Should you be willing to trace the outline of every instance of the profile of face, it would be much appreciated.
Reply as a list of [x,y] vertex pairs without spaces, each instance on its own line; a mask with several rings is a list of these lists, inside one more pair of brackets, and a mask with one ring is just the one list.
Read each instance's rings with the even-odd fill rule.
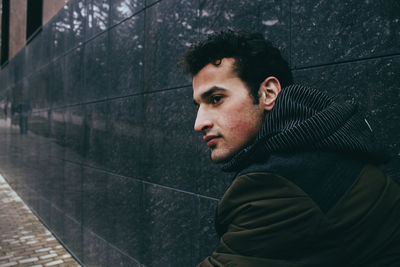
[[265,117],[266,111],[271,110],[281,89],[279,82],[275,77],[268,77],[260,84],[259,95],[259,103],[256,104],[247,86],[237,75],[233,70],[235,59],[231,58],[222,58],[220,65],[209,64],[200,70],[193,78],[193,98],[195,103],[198,108],[197,115],[194,127],[195,131],[203,134],[203,139],[211,150],[211,159],[215,162],[223,162],[228,160],[252,141],[256,137],[259,130]]

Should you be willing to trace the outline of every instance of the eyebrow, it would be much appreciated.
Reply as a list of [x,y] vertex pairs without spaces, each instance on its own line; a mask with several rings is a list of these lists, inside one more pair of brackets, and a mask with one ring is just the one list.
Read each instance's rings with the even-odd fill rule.
[[[209,98],[213,93],[218,92],[223,92],[227,91],[226,89],[219,87],[215,86],[211,88],[207,91],[201,94],[200,98],[203,100]],[[198,106],[199,104],[194,100],[193,100],[195,105]]]

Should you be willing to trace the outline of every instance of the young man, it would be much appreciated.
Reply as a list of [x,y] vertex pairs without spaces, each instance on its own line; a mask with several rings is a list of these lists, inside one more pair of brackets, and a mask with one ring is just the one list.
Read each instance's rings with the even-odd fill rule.
[[193,75],[193,98],[198,110],[194,129],[203,135],[203,139],[211,151],[211,160],[221,164],[223,170],[235,172],[235,178],[218,205],[216,216],[216,228],[220,241],[214,252],[202,262],[199,266],[377,266],[400,266],[400,188],[375,166],[387,160],[373,145],[370,127],[353,104],[337,103],[319,91],[293,84],[291,72],[288,65],[279,52],[259,34],[240,31],[236,32],[228,30],[214,34],[190,47],[181,60],[184,70]]

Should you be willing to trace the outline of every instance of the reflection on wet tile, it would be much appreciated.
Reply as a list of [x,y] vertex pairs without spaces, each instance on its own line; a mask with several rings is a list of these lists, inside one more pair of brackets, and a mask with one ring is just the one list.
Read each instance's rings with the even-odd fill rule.
[[145,3],[147,7],[153,4],[156,4],[154,3],[161,1],[159,0],[145,0]]
[[61,29],[63,29],[65,37],[65,44],[66,50],[70,50],[78,45],[83,41],[85,32],[87,17],[87,13],[86,0],[78,0],[74,1],[69,1],[64,7],[65,16],[60,18],[59,24]]
[[116,173],[135,178],[142,179],[142,161],[145,157],[143,149],[144,121],[144,101],[143,96],[133,96],[120,99],[116,99],[110,102],[110,110],[114,111],[110,115],[111,129],[105,136],[112,145],[106,148],[108,159],[106,167]]
[[108,52],[109,60],[108,65],[110,78],[110,90],[109,95],[110,97],[126,95],[136,93],[143,91],[144,42],[144,15],[142,13],[127,20],[110,30],[110,47]]
[[[180,89],[147,94],[144,99],[145,107],[144,120],[144,133],[141,145],[141,154],[145,155],[142,160],[143,176],[147,180],[156,183],[179,188],[184,190],[193,191],[195,180],[190,178],[195,176],[195,170],[198,168],[192,164],[197,159],[197,155],[193,153],[192,146],[194,139],[193,125],[195,113],[192,101],[192,95],[190,87]],[[164,101],[167,99],[171,99],[171,101]]]
[[229,28],[232,29],[241,29],[258,32],[262,33],[266,38],[279,48],[283,50],[283,54],[289,61],[290,31],[290,7],[289,0],[279,1],[275,0],[237,1],[232,0],[216,1],[210,1],[200,0],[199,25],[199,32],[202,37],[213,32]]
[[108,60],[108,31],[98,36],[91,41],[85,44],[84,53],[84,83],[85,89],[82,95],[83,101],[90,101],[103,99],[107,97],[109,93],[109,85]]
[[146,33],[145,46],[145,90],[148,91],[158,90],[190,84],[190,78],[178,70],[176,62],[179,57],[190,44],[196,39],[197,35],[196,31],[198,6],[196,1],[183,1],[163,0],[145,10],[146,14],[145,29]]
[[60,57],[55,61],[50,63],[49,65],[50,71],[50,75],[48,84],[49,88],[49,94],[50,102],[52,107],[59,107],[64,105],[65,101],[64,93],[65,65],[65,59],[64,57]]
[[293,27],[292,31],[293,45],[292,53],[293,63],[293,67],[298,67],[349,60],[353,59],[397,53],[400,51],[398,44],[400,41],[400,22],[398,18],[400,7],[397,1],[391,0],[384,3],[373,1],[369,1],[349,2],[312,0],[302,1],[297,0],[292,2],[292,21]]
[[50,127],[49,116],[47,111],[33,111],[30,117],[29,118],[29,125],[28,127],[31,132],[40,136],[49,136],[50,134]]
[[86,114],[86,106],[82,105],[70,107],[66,109],[66,123],[67,121],[66,130],[66,145],[65,158],[70,161],[77,163],[81,163],[86,155],[87,154],[88,146],[89,131]]
[[201,34],[208,34],[226,28],[241,28],[245,25],[247,29],[256,30],[259,26],[259,13],[261,9],[263,1],[260,0],[256,1],[234,1],[230,0],[216,1],[210,1],[200,0],[200,14],[199,30]]
[[55,140],[52,153],[51,154],[58,158],[63,158],[63,155],[59,155],[56,150],[61,149],[66,146],[66,129],[67,117],[66,110],[64,109],[55,109],[57,110],[53,110],[49,111],[50,117],[50,136]]
[[68,22],[69,18],[68,9],[62,8],[45,26],[50,28],[49,38],[50,38],[49,46],[50,50],[51,58],[55,58],[62,55],[66,51],[68,50],[67,41],[67,37],[69,33],[70,27]]
[[87,130],[87,153],[85,153],[85,157],[84,161],[87,165],[105,169],[108,164],[110,154],[109,151],[113,146],[110,136],[112,133],[111,126],[110,113],[109,103],[105,102],[91,104],[86,106]]
[[69,53],[65,55],[65,68],[63,73],[64,77],[64,90],[65,92],[64,97],[65,105],[78,103],[82,101],[83,92],[82,87],[83,89],[83,74],[84,70],[83,63],[84,63],[83,56],[83,47],[78,47]]
[[100,33],[106,30],[109,26],[110,0],[92,0],[86,2],[87,7],[87,12],[86,35],[86,40],[87,40]]
[[128,18],[135,14],[136,14],[144,8],[144,4],[145,0],[112,0],[114,1],[110,1],[110,10],[111,8],[110,17],[110,24],[113,25],[117,23],[118,23],[124,19]]
[[47,83],[46,77],[48,76],[47,73],[48,67],[46,67],[41,70],[35,73],[35,75],[30,76],[28,79],[30,86],[30,96],[31,94],[30,104],[33,109],[38,108],[40,109],[48,107],[49,103],[48,98]]
[[259,25],[257,31],[261,32],[267,40],[269,40],[275,46],[280,49],[283,57],[290,63],[291,58],[290,57],[291,38],[290,35],[290,1],[286,0],[282,1],[272,0],[262,1],[260,9],[261,11],[258,19]]

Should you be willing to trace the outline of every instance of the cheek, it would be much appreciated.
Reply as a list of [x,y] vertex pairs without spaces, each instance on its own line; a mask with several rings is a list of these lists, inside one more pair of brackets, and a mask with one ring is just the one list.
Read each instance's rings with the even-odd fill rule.
[[257,117],[249,117],[245,116],[243,117],[241,116],[237,117],[231,116],[229,121],[227,121],[228,130],[232,141],[236,144],[245,144],[254,138],[255,136],[258,132],[260,124],[258,120],[260,119]]

